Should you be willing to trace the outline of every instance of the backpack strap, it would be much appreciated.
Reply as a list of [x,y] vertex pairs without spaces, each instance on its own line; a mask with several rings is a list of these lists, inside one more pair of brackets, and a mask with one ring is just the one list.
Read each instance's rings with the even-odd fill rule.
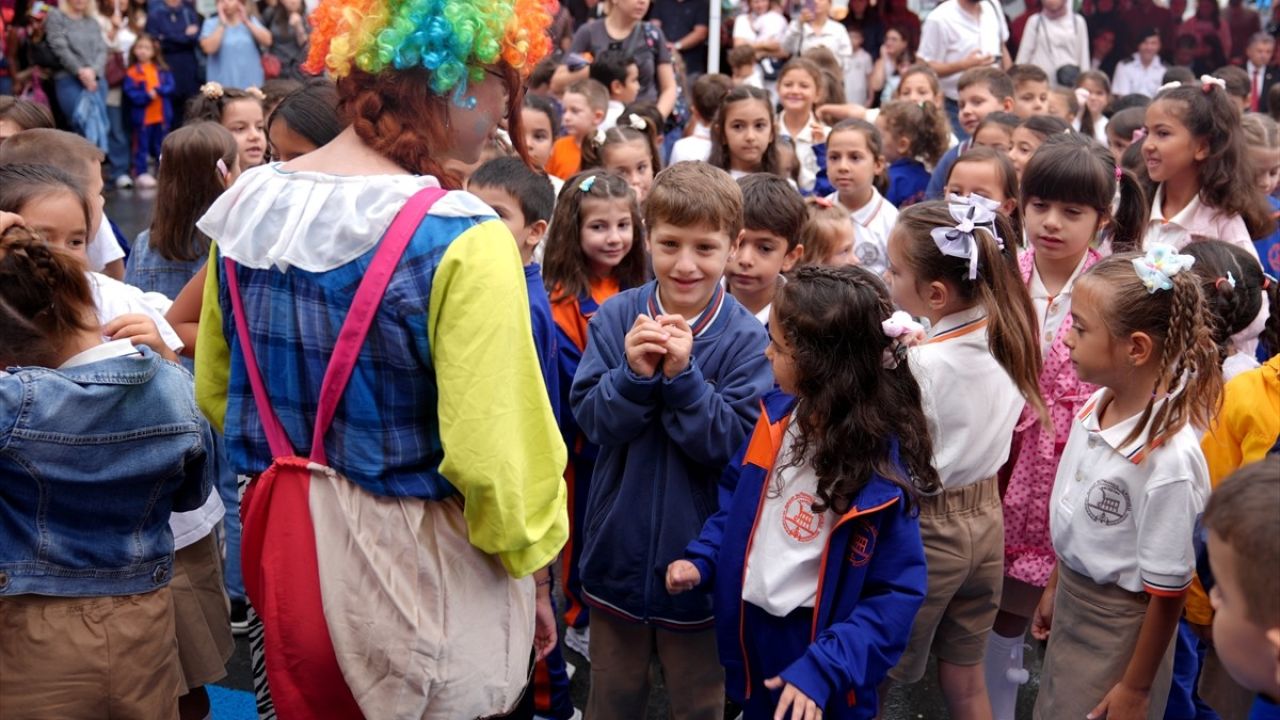
[[[397,215],[380,243],[358,288],[339,334],[322,382],[313,437],[311,461],[327,466],[323,440],[351,374],[366,336],[391,278],[417,228],[435,202],[446,194],[445,190],[434,187],[423,189],[411,197]],[[251,342],[233,259],[223,258],[237,334],[255,402],[273,457],[285,457],[297,455],[270,403]]]
[[311,460],[319,465],[327,465],[324,439],[358,358],[365,339],[391,279],[412,237],[432,206],[447,193],[438,186],[424,189],[413,195],[399,212],[381,242],[356,292],[335,344],[334,349],[322,381],[312,443]]

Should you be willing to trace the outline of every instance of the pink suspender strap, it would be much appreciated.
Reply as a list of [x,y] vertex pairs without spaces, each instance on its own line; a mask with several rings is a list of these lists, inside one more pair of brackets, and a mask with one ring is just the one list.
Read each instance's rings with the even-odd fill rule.
[[418,227],[436,201],[445,195],[446,191],[440,188],[425,188],[412,196],[399,212],[381,242],[357,290],[336,342],[322,382],[312,443],[311,460],[319,465],[327,465],[324,439],[382,299],[401,258]]
[[[322,382],[312,443],[311,461],[321,465],[328,465],[324,445],[324,439],[387,287],[412,237],[434,203],[446,194],[446,190],[432,187],[421,190],[410,198],[397,215],[382,240],[358,288],[339,334]],[[282,457],[294,455],[295,451],[271,406],[251,344],[232,260],[225,260],[229,289],[241,348],[254,397],[273,456]]]

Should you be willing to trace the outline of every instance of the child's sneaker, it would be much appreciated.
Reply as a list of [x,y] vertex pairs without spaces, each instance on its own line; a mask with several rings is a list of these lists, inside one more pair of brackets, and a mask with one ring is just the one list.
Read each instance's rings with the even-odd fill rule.
[[590,626],[581,629],[570,627],[565,629],[564,642],[565,646],[581,655],[589,664],[590,660],[589,651]]
[[139,189],[151,189],[156,187],[157,183],[156,179],[150,173],[143,173],[136,178],[136,184]]
[[232,600],[230,612],[230,624],[233,635],[238,636],[243,636],[248,635],[249,631],[248,606],[244,600]]
[[116,178],[115,185],[118,189],[125,190],[134,188],[134,181],[129,175],[125,174]]

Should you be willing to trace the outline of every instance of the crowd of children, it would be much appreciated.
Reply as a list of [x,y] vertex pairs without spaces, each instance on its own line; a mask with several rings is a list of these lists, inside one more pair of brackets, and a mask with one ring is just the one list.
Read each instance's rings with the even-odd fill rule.
[[[126,239],[104,214],[103,147],[63,129],[40,103],[0,96],[0,509],[0,717],[207,717],[238,633],[248,635],[260,717],[645,718],[657,672],[673,718],[886,718],[885,696],[933,669],[950,718],[1014,720],[1031,641],[1044,644],[1033,718],[1280,718],[1280,166],[1280,135],[1259,82],[1276,45],[1265,33],[1248,38],[1244,78],[1162,66],[1159,28],[1130,30],[1137,52],[1109,76],[1092,67],[1069,4],[1045,0],[1025,24],[1018,64],[981,44],[957,57],[970,29],[938,25],[979,3],[948,0],[920,27],[838,23],[846,4],[816,0],[786,18],[772,2],[751,0],[733,24],[732,74],[703,74],[675,90],[669,49],[642,0],[619,0],[553,57],[549,8],[538,0],[414,4],[320,0],[308,70],[327,74],[278,94],[208,83],[186,92],[162,57],[174,38],[136,34],[120,81],[132,113],[132,182],[155,191],[154,215],[140,235]],[[574,707],[570,679],[589,666],[586,707]],[[978,36],[1004,37],[979,9]]]

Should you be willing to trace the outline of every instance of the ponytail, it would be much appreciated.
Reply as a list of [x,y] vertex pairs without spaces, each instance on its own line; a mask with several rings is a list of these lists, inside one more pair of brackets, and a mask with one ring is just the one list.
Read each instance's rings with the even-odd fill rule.
[[78,332],[92,329],[94,325],[89,319],[95,305],[84,265],[67,251],[47,245],[42,237],[22,226],[13,226],[0,235],[0,360],[6,365],[26,365],[49,366],[53,364],[57,351],[68,338]]
[[1119,181],[1118,180],[1119,202],[1111,218],[1111,247],[1113,253],[1136,251],[1141,250],[1149,219],[1150,208],[1140,179],[1130,170],[1118,167]]
[[907,152],[908,157],[921,159],[929,166],[935,166],[947,151],[950,139],[950,125],[943,111],[931,102],[914,103],[906,100],[893,100],[882,109],[880,116],[895,135],[910,138],[910,146]]

